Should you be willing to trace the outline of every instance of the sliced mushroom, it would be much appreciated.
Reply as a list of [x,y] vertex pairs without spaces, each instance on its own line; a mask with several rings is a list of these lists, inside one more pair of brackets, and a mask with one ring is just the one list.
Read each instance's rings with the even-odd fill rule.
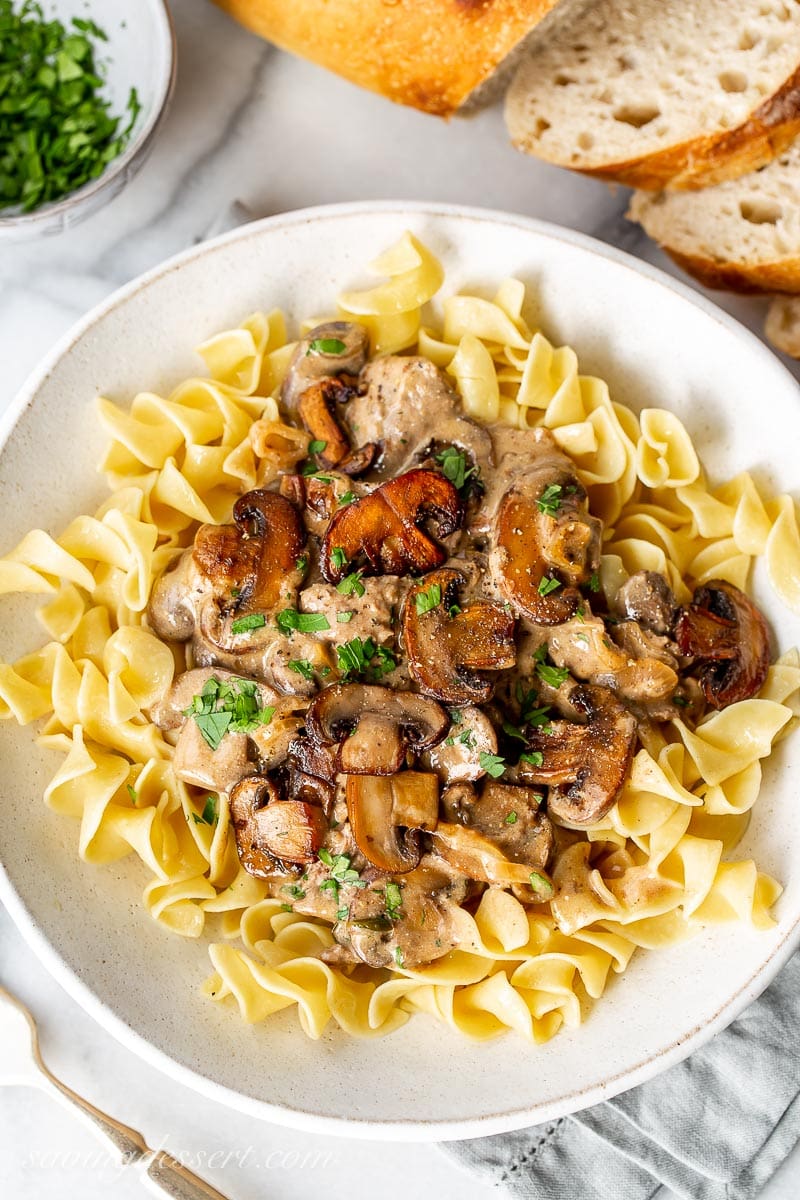
[[292,357],[282,386],[281,399],[284,407],[291,413],[297,409],[300,397],[307,388],[322,378],[341,375],[358,375],[366,361],[369,349],[369,337],[365,327],[355,323],[342,321],[325,322],[315,328],[299,341]]
[[[672,696],[678,684],[675,659],[667,662],[662,654],[652,654],[642,641],[640,648],[645,652],[641,658],[634,650],[633,638],[628,637],[626,649],[621,648],[613,642],[602,620],[585,611],[581,617],[577,616],[548,630],[548,653],[554,664],[569,671],[575,678],[610,688],[626,699],[644,704]],[[631,621],[622,623],[631,627]]]
[[484,703],[492,696],[493,684],[482,672],[508,669],[515,665],[514,618],[499,605],[484,601],[466,604],[462,610],[456,603],[459,588],[467,581],[458,570],[444,568],[427,575],[411,587],[404,605],[402,627],[411,675],[425,692],[451,704]]
[[453,721],[446,737],[435,746],[422,754],[421,763],[424,769],[434,771],[443,785],[477,780],[485,775],[485,769],[481,764],[481,755],[495,755],[498,749],[497,734],[491,721],[481,709],[473,706],[467,706],[452,713]]
[[324,467],[338,467],[350,476],[355,476],[369,469],[378,454],[378,446],[373,442],[353,451],[348,438],[340,426],[333,411],[333,406],[347,401],[356,392],[349,377],[322,378],[307,388],[299,398],[298,413],[313,440],[322,444],[322,448],[314,453],[318,461]]
[[421,527],[424,521],[431,521],[438,537],[446,537],[459,528],[463,517],[463,507],[456,488],[438,472],[413,470],[381,485],[368,495],[338,510],[333,517],[321,545],[320,564],[323,575],[331,583],[339,583],[347,573],[357,568],[365,574],[404,574],[410,571],[424,573],[440,565],[446,558],[445,552]]
[[564,455],[557,455],[564,465],[555,465],[552,453],[543,466],[532,470],[508,490],[500,503],[494,525],[491,567],[501,593],[536,624],[557,625],[569,620],[582,601],[577,586],[586,581],[599,566],[601,527],[599,520],[588,513],[586,493]]
[[233,507],[234,524],[200,526],[192,549],[155,584],[147,615],[155,631],[166,638],[185,640],[196,633],[209,644],[230,654],[252,651],[255,635],[267,622],[234,632],[233,623],[249,616],[264,617],[283,604],[287,592],[296,589],[303,575],[296,566],[307,539],[299,514],[290,501],[277,494],[258,489],[241,496]]
[[353,683],[332,685],[319,694],[312,703],[306,715],[306,727],[311,737],[320,743],[339,744],[336,758],[337,770],[348,774],[392,775],[404,765],[407,749],[418,753],[433,746],[444,737],[450,723],[448,713],[434,700],[412,693]]
[[249,873],[260,878],[273,878],[285,873],[285,863],[304,864],[314,861],[327,831],[327,823],[321,808],[301,801],[281,799],[275,784],[265,776],[251,775],[241,780],[231,792],[230,811],[240,862]]
[[551,823],[541,808],[544,798],[543,793],[530,787],[510,785],[487,779],[479,796],[471,785],[463,784],[448,788],[442,796],[442,811],[446,821],[474,830],[488,839],[511,861],[527,864],[530,869],[546,868],[554,850],[554,835]]
[[706,700],[712,707],[719,709],[755,695],[765,683],[770,661],[769,631],[761,612],[740,589],[724,580],[712,580],[696,590],[691,604],[681,610],[675,629],[675,637],[681,653],[699,660],[701,667],[699,678]]
[[348,816],[355,841],[360,851],[374,867],[389,874],[403,874],[417,866],[420,858],[419,840],[416,831],[420,829],[431,830],[435,828],[438,814],[438,781],[435,775],[413,771],[404,771],[391,776],[348,775],[346,787]]
[[471,879],[505,888],[515,885],[526,885],[538,892],[542,900],[549,899],[553,892],[552,883],[544,872],[538,868],[532,869],[529,864],[511,861],[493,841],[474,829],[440,821],[431,837],[433,850],[454,868]]
[[618,591],[614,601],[614,609],[620,616],[629,618],[653,633],[660,635],[669,634],[673,628],[677,606],[674,596],[666,580],[661,574],[651,571],[640,571],[630,576]]
[[[575,711],[585,717],[585,724],[562,720],[552,721],[548,733],[537,727],[530,734],[526,759],[519,764],[519,778],[525,782],[549,785],[548,813],[572,827],[587,827],[601,820],[613,805],[627,777],[635,746],[637,725],[635,718],[607,688],[584,685],[574,687],[568,699]],[[530,757],[541,754],[541,766],[530,762]]]

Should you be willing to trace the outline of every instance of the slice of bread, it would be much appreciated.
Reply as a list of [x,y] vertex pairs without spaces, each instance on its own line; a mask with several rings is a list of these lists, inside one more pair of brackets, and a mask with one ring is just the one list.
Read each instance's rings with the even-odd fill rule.
[[790,356],[800,359],[800,297],[788,296],[781,296],[773,298],[767,313],[764,329],[767,337],[775,347]]
[[507,95],[506,120],[515,146],[548,161],[608,180],[650,190],[704,187],[757,169],[783,150],[800,130],[800,0],[599,0],[588,9],[568,7],[546,36],[533,36]]
[[509,57],[520,53],[522,45],[559,0],[215,0],[244,25],[287,51],[300,55],[398,103],[446,117],[493,98],[506,79],[510,66]]
[[676,262],[707,286],[743,292],[800,292],[800,140],[769,165],[746,176],[698,192],[635,193],[628,213]]

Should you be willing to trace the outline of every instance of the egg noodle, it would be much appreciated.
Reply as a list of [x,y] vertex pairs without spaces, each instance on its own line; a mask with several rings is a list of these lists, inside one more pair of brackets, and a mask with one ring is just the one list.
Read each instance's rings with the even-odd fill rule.
[[[46,599],[37,614],[49,641],[12,665],[0,664],[0,716],[23,724],[45,719],[37,744],[64,757],[44,793],[49,807],[79,820],[78,853],[87,864],[106,864],[135,852],[148,872],[143,904],[162,927],[185,938],[214,933],[209,951],[213,972],[203,989],[218,1001],[234,999],[244,1020],[254,1022],[294,1005],[305,1034],[318,1038],[331,1021],[356,1037],[388,1033],[422,1010],[475,1039],[512,1030],[537,1043],[579,1023],[588,1001],[601,997],[611,972],[623,972],[636,948],[671,944],[708,925],[732,921],[767,929],[781,887],[749,861],[722,861],[744,834],[761,783],[761,762],[797,717],[800,659],[792,650],[771,667],[761,694],[705,717],[694,730],[679,720],[643,732],[629,778],[611,812],[558,860],[579,884],[551,902],[527,909],[507,891],[490,886],[473,915],[459,908],[460,948],[418,970],[329,967],[319,956],[335,942],[329,925],[288,910],[240,866],[225,797],[210,798],[174,776],[171,745],[147,714],[185,665],[183,646],[168,647],[146,628],[146,609],[153,581],[193,538],[200,522],[226,522],[237,495],[271,483],[307,456],[308,434],[284,423],[276,398],[293,350],[281,311],[254,314],[198,347],[209,377],[187,379],[166,397],[142,391],[126,410],[101,397],[96,410],[110,441],[101,465],[112,493],[94,516],[78,515],[57,538],[35,529],[0,561],[0,591],[39,593]],[[440,263],[407,233],[372,266],[384,280],[369,290],[341,294],[338,314],[368,327],[374,353],[416,350],[452,376],[472,419],[548,428],[572,461],[606,530],[600,582],[611,597],[629,572],[663,572],[681,604],[691,597],[686,584],[721,578],[744,588],[754,557],[764,556],[771,584],[783,603],[800,612],[800,536],[792,497],[765,498],[747,473],[712,488],[682,422],[661,408],[634,412],[613,401],[603,380],[580,375],[574,350],[555,346],[524,320],[525,286],[513,278],[502,283],[492,301],[466,294],[445,297],[441,328],[424,325],[423,309],[445,281]]]

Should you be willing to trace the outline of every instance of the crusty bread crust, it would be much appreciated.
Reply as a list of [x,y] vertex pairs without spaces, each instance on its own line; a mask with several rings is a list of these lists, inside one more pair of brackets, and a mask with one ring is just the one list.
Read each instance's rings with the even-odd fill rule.
[[[739,177],[766,165],[786,149],[800,133],[800,67],[783,84],[780,89],[753,112],[747,121],[732,129],[692,139],[658,153],[594,168],[576,168],[586,175],[648,191],[673,190],[696,190]],[[522,145],[521,149],[540,155],[540,150]]]
[[683,253],[667,245],[661,245],[663,249],[677,265],[690,274],[706,287],[717,290],[725,290],[746,294],[780,293],[791,294],[800,293],[800,256],[792,256],[771,262],[722,262],[696,255]]
[[291,52],[307,58],[395,102],[441,116],[452,116],[478,87],[490,79],[496,69],[549,12],[559,0],[413,0],[409,3],[395,0],[215,0],[218,4],[251,30]]

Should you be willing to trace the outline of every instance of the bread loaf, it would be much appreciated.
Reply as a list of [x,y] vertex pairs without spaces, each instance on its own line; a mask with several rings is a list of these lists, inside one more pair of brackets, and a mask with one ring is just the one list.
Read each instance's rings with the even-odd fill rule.
[[704,187],[755,170],[781,152],[800,130],[800,0],[598,0],[590,6],[575,4],[558,12],[550,29],[532,37],[507,96],[506,117],[512,139],[518,147],[549,162],[643,189]]
[[481,97],[486,99],[501,87],[514,55],[558,0],[216,0],[226,10],[247,27],[286,50],[296,53],[396,102],[447,117]]
[[775,347],[790,356],[800,359],[800,297],[790,296],[780,296],[773,299],[768,310],[764,328],[767,337]]
[[653,194],[638,192],[633,198],[628,214],[681,266],[707,286],[743,292],[800,292],[800,141],[766,167],[741,178],[700,191]]

